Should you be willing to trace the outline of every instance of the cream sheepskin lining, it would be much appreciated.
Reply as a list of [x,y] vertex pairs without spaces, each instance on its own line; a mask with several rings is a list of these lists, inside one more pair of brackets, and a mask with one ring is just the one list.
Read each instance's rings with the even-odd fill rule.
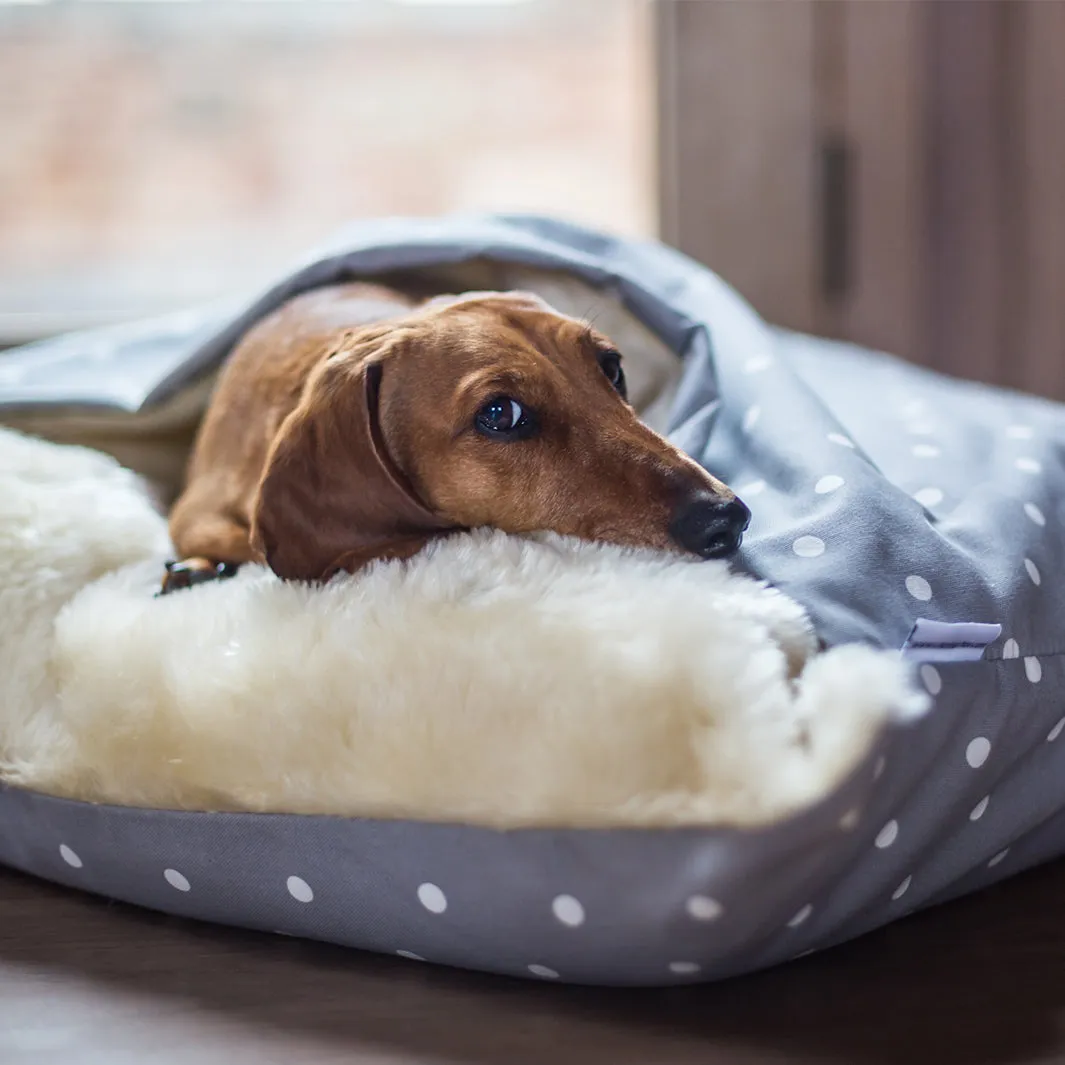
[[523,539],[482,531],[441,542],[409,563],[381,565],[318,589],[284,584],[253,566],[233,580],[153,599],[167,549],[165,524],[141,482],[106,456],[0,431],[0,780],[83,801],[197,810],[245,810],[462,821],[503,826],[759,824],[787,816],[832,791],[863,758],[889,718],[920,712],[928,703],[913,691],[899,656],[851,645],[819,654],[803,610],[785,596],[713,563],[697,563],[548,537]]

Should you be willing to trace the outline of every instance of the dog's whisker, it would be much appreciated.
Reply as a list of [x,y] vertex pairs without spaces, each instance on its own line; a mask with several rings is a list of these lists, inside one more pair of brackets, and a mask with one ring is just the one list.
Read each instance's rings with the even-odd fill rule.
[[585,324],[586,328],[590,331],[601,314],[603,309],[602,303],[594,303],[589,306],[588,310],[579,317],[579,320]]

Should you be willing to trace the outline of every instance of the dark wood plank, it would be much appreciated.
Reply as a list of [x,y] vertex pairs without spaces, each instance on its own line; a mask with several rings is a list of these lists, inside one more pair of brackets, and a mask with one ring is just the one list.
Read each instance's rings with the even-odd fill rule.
[[922,361],[965,376],[991,382],[1002,380],[1008,276],[1005,265],[1009,244],[1006,210],[1006,52],[1008,5],[982,0],[960,0],[923,5],[927,22],[925,119],[928,189],[926,224],[929,233],[927,350]]
[[537,985],[440,969],[292,940],[186,923],[69,892],[0,869],[0,1061],[5,1065],[381,1065],[649,1065],[1048,1065],[1065,1062],[1065,928],[1061,917],[1065,864],[1059,864],[885,928],[851,944],[766,973],[715,985],[664,991],[616,991]]
[[920,0],[875,0],[869,3],[840,5],[846,13],[843,43],[845,68],[844,123],[849,142],[853,145],[852,245],[853,253],[851,282],[842,311],[841,335],[852,341],[919,361],[928,354],[921,333],[926,323],[926,234],[924,222],[925,165],[922,99],[924,88],[924,6]]
[[664,238],[724,276],[771,321],[810,331],[817,327],[818,276],[817,175],[815,151],[814,5],[811,0],[720,2],[665,0],[657,4],[660,104],[660,228]]
[[1062,62],[1062,49],[1065,44],[1065,2],[1052,0],[1017,4],[1012,15],[1018,23],[1016,72],[1017,87],[1013,117],[1019,142],[1015,170],[1017,185],[1012,194],[1023,230],[1023,259],[1018,268],[1018,303],[1008,341],[1017,371],[1013,383],[1032,391],[1065,400],[1065,66]]

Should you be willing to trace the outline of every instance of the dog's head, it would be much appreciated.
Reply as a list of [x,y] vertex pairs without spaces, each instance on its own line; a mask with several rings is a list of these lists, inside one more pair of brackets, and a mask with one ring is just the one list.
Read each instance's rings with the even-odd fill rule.
[[548,531],[627,546],[680,550],[708,558],[724,558],[737,550],[750,513],[731,491],[667,441],[642,424],[627,402],[621,357],[605,336],[524,293],[480,293],[434,300],[405,317],[345,334],[309,376],[297,407],[281,425],[269,453],[254,510],[253,542],[269,566],[284,579],[318,580],[379,558],[408,557],[434,535],[487,525],[512,533]]

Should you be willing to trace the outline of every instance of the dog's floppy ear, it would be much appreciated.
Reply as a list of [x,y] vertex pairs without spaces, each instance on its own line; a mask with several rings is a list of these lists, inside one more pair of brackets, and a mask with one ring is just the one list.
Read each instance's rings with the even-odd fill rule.
[[390,456],[378,417],[378,400],[384,360],[366,354],[369,345],[350,333],[342,346],[316,367],[306,382],[299,404],[282,423],[269,452],[253,509],[252,544],[272,570],[283,579],[321,581],[342,570],[353,571],[375,559],[409,557],[432,536],[451,526],[427,507]]

